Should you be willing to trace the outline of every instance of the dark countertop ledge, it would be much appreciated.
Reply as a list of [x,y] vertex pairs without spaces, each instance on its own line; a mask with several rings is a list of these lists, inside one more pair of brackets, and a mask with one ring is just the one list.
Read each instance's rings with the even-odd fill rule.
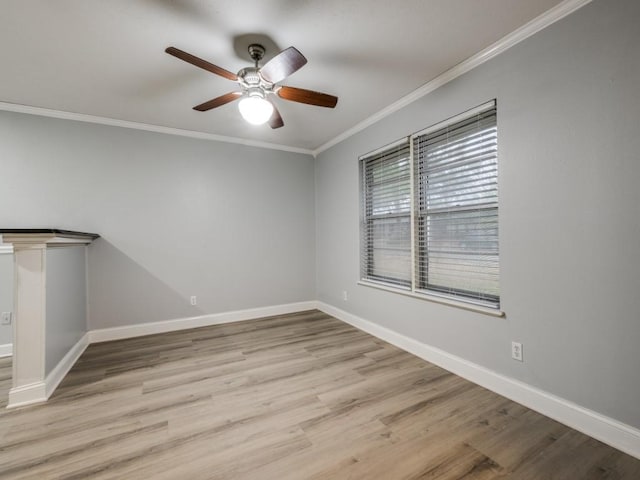
[[94,240],[100,237],[100,235],[94,233],[90,233],[66,230],[59,229],[43,228],[15,229],[8,229],[0,228],[0,235],[7,234],[50,234],[65,238],[86,238]]

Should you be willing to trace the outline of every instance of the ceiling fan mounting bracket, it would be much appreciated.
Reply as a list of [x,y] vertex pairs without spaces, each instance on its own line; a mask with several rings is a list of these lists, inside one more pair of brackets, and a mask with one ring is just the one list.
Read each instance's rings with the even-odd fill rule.
[[253,44],[249,45],[248,50],[250,57],[254,60],[256,67],[258,66],[258,62],[263,58],[266,51],[264,47],[262,45],[258,44]]

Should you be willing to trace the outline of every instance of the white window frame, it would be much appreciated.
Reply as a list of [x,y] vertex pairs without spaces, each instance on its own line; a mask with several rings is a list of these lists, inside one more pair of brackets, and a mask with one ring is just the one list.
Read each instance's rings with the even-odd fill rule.
[[[359,157],[361,209],[360,215],[361,259],[360,258],[361,278],[383,284],[393,285],[398,288],[411,289],[413,278],[413,265],[412,232],[413,212],[411,182],[412,169],[409,137],[408,137]],[[393,228],[393,220],[401,220],[395,224],[399,225],[405,217],[409,225],[406,248],[397,248],[391,239],[387,242],[379,242],[380,239],[375,236],[377,222],[380,227],[386,222]],[[407,170],[399,175],[392,170],[381,174],[377,182],[374,181],[376,169],[393,166],[396,162]],[[395,189],[399,179],[407,175],[407,192]],[[406,255],[408,262],[406,273],[395,268],[399,257],[400,265]],[[396,248],[398,253],[396,260],[393,253],[385,255],[383,251],[393,252]],[[381,212],[375,213],[376,208]]]
[[[495,316],[504,316],[504,312],[500,311],[500,297],[486,299],[469,297],[456,293],[452,294],[428,289],[421,289],[418,280],[418,241],[417,237],[418,197],[419,193],[416,183],[416,170],[418,161],[414,156],[414,143],[415,139],[465,120],[496,107],[496,101],[493,100],[441,122],[363,156],[359,158],[361,177],[360,193],[361,203],[361,255],[364,255],[367,245],[362,231],[363,225],[362,219],[366,205],[366,199],[363,192],[362,175],[363,161],[373,156],[404,142],[409,142],[410,154],[411,223],[411,278],[410,285],[400,285],[371,277],[366,275],[362,268],[363,259],[361,257],[361,277],[359,284],[397,293]],[[497,210],[497,201],[495,206]]]

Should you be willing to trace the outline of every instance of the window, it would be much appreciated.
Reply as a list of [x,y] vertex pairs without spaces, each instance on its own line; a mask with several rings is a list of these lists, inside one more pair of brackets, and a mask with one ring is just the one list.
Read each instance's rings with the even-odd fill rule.
[[411,287],[411,200],[409,142],[405,140],[362,158],[360,165],[362,199],[361,212],[361,274],[363,278],[407,287]]
[[361,158],[362,225],[362,280],[376,281],[393,286],[401,286],[415,293],[443,296],[495,308],[499,307],[498,194],[497,183],[497,127],[495,102],[491,102],[420,132],[397,144]]
[[413,137],[416,184],[416,229],[417,241],[416,288],[442,293],[457,297],[474,299],[497,306],[499,300],[497,152],[496,110],[494,106],[457,121]]

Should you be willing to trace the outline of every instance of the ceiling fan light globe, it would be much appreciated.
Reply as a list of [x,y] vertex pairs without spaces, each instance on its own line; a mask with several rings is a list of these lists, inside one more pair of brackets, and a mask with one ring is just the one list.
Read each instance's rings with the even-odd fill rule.
[[243,118],[249,123],[255,125],[261,125],[267,122],[273,114],[273,105],[268,101],[263,98],[255,96],[250,96],[242,99],[238,104],[239,110]]

